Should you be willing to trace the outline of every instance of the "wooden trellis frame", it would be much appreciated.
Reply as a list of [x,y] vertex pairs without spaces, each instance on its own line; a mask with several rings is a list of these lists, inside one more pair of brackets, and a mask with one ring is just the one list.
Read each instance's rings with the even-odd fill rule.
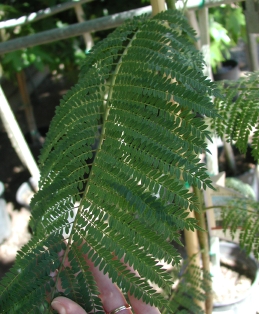
[[81,0],[77,1],[71,1],[54,6],[49,8],[43,9],[37,12],[33,12],[28,15],[20,17],[21,18],[16,19],[12,19],[0,22],[0,29],[8,28],[35,22],[45,18],[56,14],[75,7],[75,6],[82,5],[82,4],[91,2],[94,0]]
[[[131,10],[103,17],[92,20],[79,23],[67,26],[60,29],[54,29],[42,32],[28,36],[21,37],[16,39],[9,40],[0,44],[0,54],[2,54],[21,49],[38,45],[46,44],[51,42],[81,35],[84,33],[94,32],[118,27],[120,25],[127,19],[133,18],[135,16],[143,14],[151,14],[152,9],[150,5],[142,8]],[[204,0],[206,1],[198,0],[188,1],[187,6],[188,10],[196,10],[203,7],[208,7],[219,6],[217,5],[232,3],[232,0]],[[181,8],[181,2],[177,2],[177,8]],[[75,6],[78,2],[74,2]]]

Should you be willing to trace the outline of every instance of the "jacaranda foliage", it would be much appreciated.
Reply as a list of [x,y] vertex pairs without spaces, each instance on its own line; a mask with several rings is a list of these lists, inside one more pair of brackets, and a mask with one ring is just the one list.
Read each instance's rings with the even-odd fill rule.
[[[202,116],[217,117],[216,112],[211,101],[211,96],[220,96],[214,84],[202,74],[203,62],[201,54],[195,50],[193,43],[195,35],[184,17],[178,11],[166,11],[151,19],[146,16],[131,20],[116,30],[106,39],[95,46],[84,62],[78,84],[68,92],[62,100],[50,127],[40,159],[41,176],[39,190],[31,202],[32,216],[30,224],[34,234],[33,239],[19,252],[15,265],[0,283],[0,313],[51,313],[50,301],[58,295],[64,295],[79,303],[88,311],[103,312],[96,285],[84,257],[86,255],[124,291],[159,307],[167,308],[168,313],[172,312],[169,300],[152,288],[151,282],[167,291],[171,289],[173,278],[161,267],[160,260],[177,265],[181,258],[171,242],[179,240],[179,231],[185,228],[193,230],[197,227],[196,221],[188,217],[188,210],[198,210],[196,197],[189,191],[187,184],[203,188],[211,185],[205,166],[199,161],[198,154],[206,150],[206,138],[211,138]],[[132,266],[140,276],[132,274],[125,264]]]

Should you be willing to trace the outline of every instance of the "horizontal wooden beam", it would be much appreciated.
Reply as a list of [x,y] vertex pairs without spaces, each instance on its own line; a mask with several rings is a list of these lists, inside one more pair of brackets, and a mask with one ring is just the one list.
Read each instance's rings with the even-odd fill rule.
[[[241,2],[246,0],[237,0],[239,1],[231,0],[187,0],[186,8],[190,10],[195,10],[200,9],[206,7],[208,8],[222,5],[223,4],[230,4],[234,2]],[[181,1],[177,1],[175,5],[177,9],[180,9],[184,7],[184,2],[183,0]]]
[[126,20],[145,13],[151,13],[151,6],[147,6],[142,8],[128,11],[83,22],[71,25],[66,27],[44,31],[39,33],[10,40],[0,43],[0,53],[1,55],[9,52],[21,49],[44,44],[73,37],[78,36],[86,32],[94,32],[118,27],[120,25]]
[[[34,46],[45,44],[52,42],[69,38],[82,35],[83,33],[100,31],[118,27],[120,25],[126,20],[142,14],[151,14],[152,10],[151,6],[148,6],[141,8],[123,12],[79,23],[70,25],[66,27],[54,29],[46,31],[41,32],[36,34],[26,36],[0,43],[0,55],[10,52]],[[222,4],[232,3],[234,0],[189,0],[187,4],[187,8],[191,10],[196,10],[202,7],[209,7],[218,6]],[[87,2],[92,0],[81,0]],[[179,1],[175,4],[178,6]]]
[[94,1],[92,0],[79,0],[77,1],[72,1],[60,4],[49,8],[43,9],[37,12],[30,13],[29,15],[20,17],[17,19],[12,19],[0,22],[0,29],[8,28],[26,24],[38,21],[39,20],[56,14],[74,7],[75,6],[79,4],[82,4]]
[[[95,0],[76,0],[64,3],[48,8],[40,10],[37,12],[33,12],[26,16],[19,17],[18,19],[12,19],[0,22],[0,29],[8,28],[35,22],[39,20],[56,14],[74,7],[79,4],[89,3]],[[233,3],[233,0],[188,0],[187,4],[187,8],[192,9],[196,9],[203,6],[210,7],[217,6],[223,4]],[[178,9],[179,8],[183,7],[183,2],[178,1],[176,5]],[[239,0],[244,1],[246,0]]]

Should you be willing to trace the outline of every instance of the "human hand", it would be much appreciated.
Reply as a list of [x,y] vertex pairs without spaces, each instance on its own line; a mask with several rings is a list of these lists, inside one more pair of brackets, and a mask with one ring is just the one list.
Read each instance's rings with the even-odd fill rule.
[[[129,294],[128,296],[131,306],[129,306],[126,301],[122,293],[118,287],[112,282],[110,278],[96,267],[94,265],[90,260],[86,258],[86,260],[95,279],[100,293],[99,297],[101,298],[104,310],[108,314],[113,314],[117,313],[122,314],[132,314],[131,307],[134,311],[135,314],[160,314],[160,311],[156,308],[145,303],[141,300],[136,299],[135,297]],[[73,301],[65,297],[58,297],[52,300],[51,306],[60,314],[87,314],[83,308]]]

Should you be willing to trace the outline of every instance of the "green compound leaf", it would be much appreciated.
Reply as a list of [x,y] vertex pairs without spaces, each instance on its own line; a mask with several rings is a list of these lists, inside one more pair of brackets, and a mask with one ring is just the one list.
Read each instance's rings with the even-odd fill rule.
[[[210,138],[203,119],[197,117],[197,112],[210,117],[218,116],[209,97],[219,95],[215,85],[202,75],[203,59],[193,46],[194,33],[183,16],[179,12],[167,11],[151,19],[144,17],[136,18],[117,29],[88,54],[82,68],[79,83],[65,95],[56,111],[40,157],[41,176],[39,190],[31,202],[32,211],[31,226],[35,237],[18,254],[16,265],[0,283],[0,313],[51,313],[50,300],[59,295],[64,295],[72,299],[88,311],[104,314],[94,279],[85,260],[85,255],[123,290],[148,303],[167,308],[171,313],[170,302],[153,288],[153,283],[168,292],[173,280],[161,266],[161,259],[174,265],[179,264],[180,258],[176,249],[170,244],[172,240],[179,242],[178,231],[185,228],[193,230],[197,227],[196,221],[187,218],[186,210],[197,210],[197,200],[185,184],[201,187],[211,184],[209,178],[197,155],[206,149],[205,139]],[[139,276],[132,274],[124,263],[138,271]]]

